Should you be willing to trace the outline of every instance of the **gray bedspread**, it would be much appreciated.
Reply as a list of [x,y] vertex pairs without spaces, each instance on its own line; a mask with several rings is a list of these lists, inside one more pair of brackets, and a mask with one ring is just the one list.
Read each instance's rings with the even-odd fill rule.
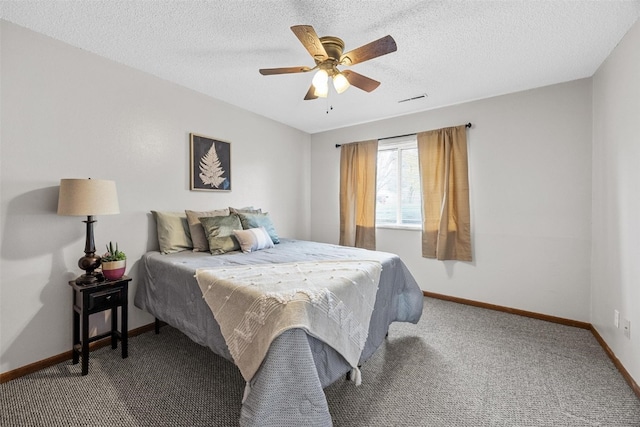
[[[382,270],[368,337],[360,362],[365,362],[382,343],[390,325],[393,321],[417,322],[421,316],[423,295],[415,280],[399,257],[389,253],[305,241],[282,239],[276,247],[247,254],[236,252],[213,256],[209,254],[188,251],[165,255],[155,252],[148,252],[141,259],[140,276],[135,297],[135,305],[181,331],[195,342],[208,347],[216,353],[228,359],[232,359],[213,314],[205,302],[194,275],[197,268],[212,268],[225,266],[324,260],[357,259],[381,261]],[[292,329],[281,334],[272,344],[266,358],[251,382],[251,388],[242,406],[240,421],[241,426],[331,426],[332,423],[323,389],[350,371],[351,367],[335,350],[300,329]]]

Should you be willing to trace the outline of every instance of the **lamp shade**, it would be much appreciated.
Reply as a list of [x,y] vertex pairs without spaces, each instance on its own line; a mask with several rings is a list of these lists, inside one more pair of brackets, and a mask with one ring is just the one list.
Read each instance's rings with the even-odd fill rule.
[[88,179],[61,179],[60,186],[57,215],[82,216],[107,215],[119,213],[119,206],[115,182],[110,180]]

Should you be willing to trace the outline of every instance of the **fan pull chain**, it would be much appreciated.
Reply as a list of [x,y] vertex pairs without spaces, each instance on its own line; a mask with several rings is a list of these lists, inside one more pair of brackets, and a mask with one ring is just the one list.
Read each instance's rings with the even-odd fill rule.
[[333,106],[329,104],[329,93],[328,96],[326,98],[326,103],[327,105],[326,110],[326,114],[329,114],[330,111],[333,110]]

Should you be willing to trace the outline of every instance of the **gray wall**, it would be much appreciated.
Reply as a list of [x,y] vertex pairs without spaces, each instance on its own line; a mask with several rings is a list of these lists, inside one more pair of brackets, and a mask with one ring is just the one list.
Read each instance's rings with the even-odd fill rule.
[[[638,125],[640,113],[640,21],[628,33],[593,77],[593,134],[593,215],[592,288],[591,322],[635,380],[640,384],[640,141]],[[631,340],[625,337],[622,329],[614,327],[614,310],[619,310],[621,317],[631,321]]]
[[[285,237],[309,238],[310,178],[310,138],[307,134],[3,21],[1,25],[1,116],[0,332],[0,371],[4,372],[71,350],[71,290],[66,282],[80,274],[76,261],[83,255],[85,230],[81,217],[56,216],[59,179],[64,178],[98,178],[116,180],[121,211],[119,215],[98,217],[95,232],[99,252],[109,240],[117,241],[128,256],[128,273],[134,277],[132,295],[136,284],[136,262],[145,251],[156,246],[154,226],[149,210],[204,210],[232,206],[258,205],[271,213],[279,234]],[[232,142],[232,192],[189,192],[189,135],[190,131]],[[131,329],[152,322],[152,317],[130,305]],[[104,314],[95,314],[92,323],[99,326]]]
[[421,231],[377,229],[377,249],[399,254],[424,290],[504,306],[588,322],[590,294],[591,124],[591,79],[576,81],[386,120],[312,135],[312,240],[338,242],[339,220],[339,151],[334,144],[403,134],[473,122],[468,134],[473,262],[443,262],[421,257]]

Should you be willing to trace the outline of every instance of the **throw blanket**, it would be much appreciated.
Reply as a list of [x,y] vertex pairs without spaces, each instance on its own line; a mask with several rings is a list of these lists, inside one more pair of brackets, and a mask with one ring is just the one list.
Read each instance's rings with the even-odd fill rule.
[[325,342],[339,352],[354,369],[356,385],[360,383],[357,365],[368,335],[369,324],[375,301],[382,267],[378,261],[320,261],[208,269],[197,269],[195,276],[205,299],[219,325],[233,359],[247,382],[251,380],[265,357],[272,341],[284,331],[294,328],[301,328],[311,335]]

